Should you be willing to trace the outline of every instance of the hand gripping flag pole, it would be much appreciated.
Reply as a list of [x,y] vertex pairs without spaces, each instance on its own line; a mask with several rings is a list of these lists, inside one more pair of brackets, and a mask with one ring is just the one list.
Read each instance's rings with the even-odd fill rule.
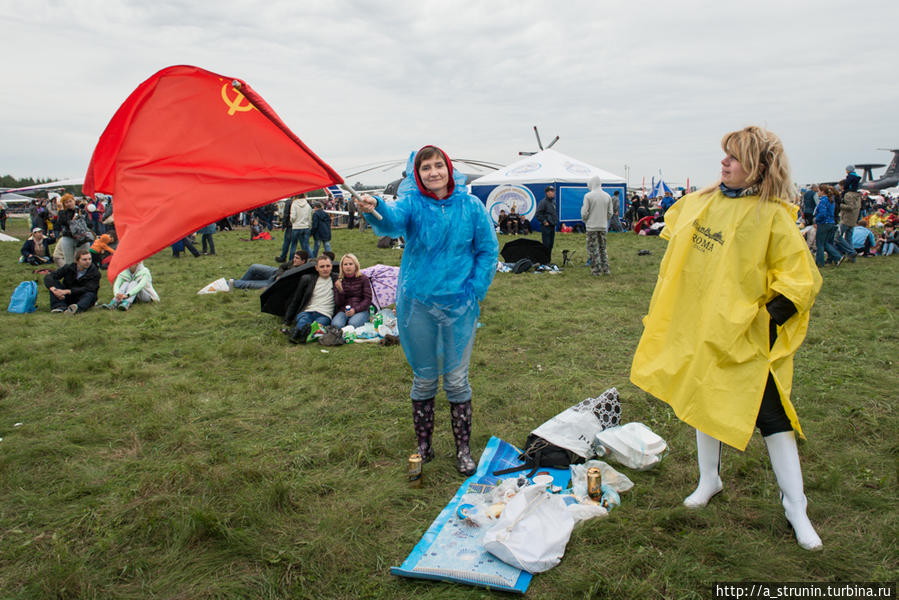
[[[234,79],[231,83],[232,87],[246,98],[248,102],[261,113],[272,120],[275,124],[282,128],[289,136],[294,134],[283,125],[279,118],[272,118],[270,107],[252,90],[242,85],[241,81]],[[344,180],[342,184],[343,188],[349,192],[355,202],[362,199]],[[382,216],[374,208],[371,213],[377,220],[382,220]]]

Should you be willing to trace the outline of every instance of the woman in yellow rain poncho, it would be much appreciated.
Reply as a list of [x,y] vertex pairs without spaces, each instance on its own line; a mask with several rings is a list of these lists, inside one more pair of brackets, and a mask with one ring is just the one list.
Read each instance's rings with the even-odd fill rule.
[[806,334],[811,306],[821,286],[821,277],[796,225],[797,207],[789,202],[796,195],[782,144],[777,136],[757,126],[726,134],[721,142],[724,150],[720,183],[680,199],[666,213],[662,237],[669,241],[632,365],[631,382],[671,405],[679,418],[696,428],[700,480],[697,488],[683,503],[690,508],[702,507],[723,488],[719,473],[721,441],[742,451],[757,425],[764,437],[783,498],[785,512],[803,549],[820,549],[821,542],[808,518],[794,430],[803,435],[791,399],[793,356]]

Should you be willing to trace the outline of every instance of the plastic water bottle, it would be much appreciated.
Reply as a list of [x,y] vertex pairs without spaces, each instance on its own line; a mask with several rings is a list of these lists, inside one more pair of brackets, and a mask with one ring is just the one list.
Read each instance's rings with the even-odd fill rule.
[[[374,323],[376,311],[375,307],[372,305],[370,305],[369,310],[370,323],[371,321],[374,325]],[[375,327],[377,327],[376,324]]]

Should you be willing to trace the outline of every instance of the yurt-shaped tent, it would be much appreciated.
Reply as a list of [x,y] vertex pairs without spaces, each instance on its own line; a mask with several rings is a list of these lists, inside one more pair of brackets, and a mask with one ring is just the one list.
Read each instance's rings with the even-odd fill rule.
[[520,215],[531,221],[533,230],[539,230],[540,224],[533,219],[538,202],[544,197],[545,187],[553,186],[560,224],[572,224],[581,222],[581,210],[584,195],[588,192],[587,183],[593,176],[599,176],[604,190],[611,195],[619,190],[619,210],[622,215],[625,209],[626,180],[622,177],[577,160],[551,149],[547,149],[501,168],[495,172],[476,179],[471,184],[472,193],[484,201],[494,223],[498,223],[498,217],[501,210],[508,212],[514,207]]

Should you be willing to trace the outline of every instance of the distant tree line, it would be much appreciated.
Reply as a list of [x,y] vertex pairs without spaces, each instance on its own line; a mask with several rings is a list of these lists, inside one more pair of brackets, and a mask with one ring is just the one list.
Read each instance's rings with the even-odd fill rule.
[[0,187],[14,188],[31,186],[58,180],[59,179],[47,178],[16,178],[10,175],[3,175],[0,179]]
[[361,191],[366,190],[379,189],[384,186],[371,185],[367,185],[360,182],[357,182],[352,186],[354,190]]

